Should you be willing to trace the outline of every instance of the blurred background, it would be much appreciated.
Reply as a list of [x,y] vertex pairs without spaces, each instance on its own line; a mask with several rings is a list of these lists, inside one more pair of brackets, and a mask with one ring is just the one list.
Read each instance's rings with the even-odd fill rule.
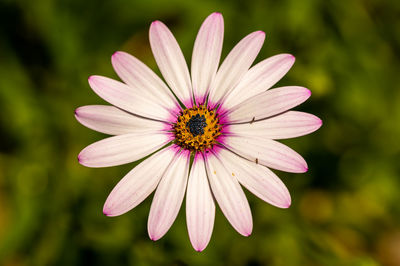
[[[400,195],[399,191],[400,157],[400,2],[375,0],[327,1],[308,0],[188,1],[184,0],[108,1],[53,0],[21,1],[0,0],[0,265],[296,265],[400,265]],[[99,169],[86,168],[78,164],[77,155],[85,146],[106,136],[81,126],[74,118],[74,109],[83,105],[105,103],[87,86],[88,75],[97,74],[118,79],[112,68],[110,58],[114,51],[121,50],[134,54],[158,73],[148,42],[148,29],[151,22],[157,19],[167,24],[178,40],[189,64],[194,40],[202,21],[213,11],[220,11],[226,20],[223,58],[241,38],[255,30],[265,30],[267,38],[256,62],[278,53],[290,53],[296,56],[296,63],[286,77],[276,85],[302,85],[314,92],[309,100],[296,109],[316,114],[324,120],[323,128],[311,135],[284,142],[304,156],[311,170],[304,174],[277,173],[289,188],[293,203],[289,209],[284,210],[273,207],[246,192],[252,208],[254,224],[253,234],[246,239],[235,232],[218,209],[212,239],[206,250],[199,254],[192,249],[187,234],[184,207],[167,235],[155,243],[147,237],[147,218],[152,196],[124,216],[109,218],[102,214],[103,203],[113,187],[135,164]]]

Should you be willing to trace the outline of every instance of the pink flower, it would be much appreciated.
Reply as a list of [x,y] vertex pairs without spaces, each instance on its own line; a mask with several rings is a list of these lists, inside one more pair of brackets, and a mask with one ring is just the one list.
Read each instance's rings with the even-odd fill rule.
[[[287,54],[280,54],[269,58],[251,67],[265,39],[265,32],[257,31],[249,34],[236,45],[219,67],[224,28],[222,14],[212,13],[202,25],[195,41],[190,74],[184,57],[174,36],[162,22],[156,21],[151,24],[149,36],[152,50],[159,68],[168,86],[151,70],[136,58],[124,52],[116,52],[112,57],[112,65],[124,83],[101,76],[91,76],[88,81],[92,89],[102,98],[114,106],[93,105],[78,108],[75,113],[76,119],[87,127],[113,136],[92,144],[82,150],[78,157],[80,164],[90,167],[106,167],[129,163],[149,156],[126,175],[115,187],[106,200],[103,211],[108,216],[116,216],[127,212],[138,205],[156,189],[148,220],[148,232],[151,240],[158,240],[168,231],[177,216],[186,192],[186,213],[189,236],[194,249],[198,251],[205,249],[211,237],[214,222],[216,201],[229,222],[241,235],[248,236],[252,231],[252,217],[250,207],[243,191],[242,186],[263,200],[277,207],[286,208],[291,204],[290,194],[284,184],[269,168],[295,173],[302,173],[308,170],[305,160],[293,150],[274,140],[297,137],[311,133],[321,127],[322,121],[314,115],[288,110],[307,100],[311,94],[308,89],[296,85],[268,90],[284,76],[294,63],[294,56]],[[190,165],[191,155],[194,159]]]

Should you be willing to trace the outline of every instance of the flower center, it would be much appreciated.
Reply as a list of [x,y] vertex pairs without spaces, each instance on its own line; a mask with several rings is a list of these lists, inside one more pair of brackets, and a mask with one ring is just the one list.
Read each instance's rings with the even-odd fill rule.
[[176,123],[173,126],[175,137],[175,143],[181,147],[193,151],[202,151],[213,146],[216,142],[217,137],[221,134],[221,125],[219,124],[219,120],[215,111],[209,109],[204,105],[187,109],[181,111]]
[[194,137],[198,135],[203,135],[204,133],[204,127],[208,126],[207,125],[206,120],[204,115],[202,115],[196,114],[196,115],[191,117],[189,121],[189,122],[186,123],[186,127],[187,127]]

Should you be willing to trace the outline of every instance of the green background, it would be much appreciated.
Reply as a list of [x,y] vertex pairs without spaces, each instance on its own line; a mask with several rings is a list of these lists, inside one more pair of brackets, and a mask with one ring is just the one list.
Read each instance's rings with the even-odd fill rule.
[[[0,265],[400,265],[399,187],[400,159],[400,1],[371,0],[337,1],[298,0],[270,1],[189,1],[185,0],[109,1],[80,0],[60,1],[14,1],[0,0]],[[296,109],[316,114],[325,122],[320,130],[310,135],[284,142],[302,154],[309,164],[310,171],[302,175],[277,172],[292,193],[292,206],[285,210],[273,207],[246,192],[253,212],[254,227],[252,236],[245,238],[235,232],[218,209],[212,239],[206,250],[199,254],[192,249],[187,235],[184,208],[167,234],[156,243],[148,239],[146,225],[152,197],[125,215],[111,219],[102,214],[102,206],[111,189],[135,164],[99,169],[86,168],[78,164],[77,155],[85,146],[106,136],[81,126],[74,118],[74,109],[83,105],[104,103],[87,85],[88,76],[96,74],[117,78],[111,66],[110,58],[114,51],[122,50],[133,54],[159,73],[149,47],[148,30],[151,21],[158,19],[166,23],[176,37],[189,64],[194,40],[202,21],[213,11],[222,12],[225,21],[224,57],[241,38],[255,30],[265,30],[267,38],[256,62],[278,53],[290,53],[296,56],[296,63],[279,85],[302,85],[314,92],[309,100]]]

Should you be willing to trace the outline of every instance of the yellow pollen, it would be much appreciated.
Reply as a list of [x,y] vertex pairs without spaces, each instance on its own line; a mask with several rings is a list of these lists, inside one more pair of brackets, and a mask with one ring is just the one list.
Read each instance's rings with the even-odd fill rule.
[[193,151],[203,151],[207,148],[211,148],[216,143],[216,139],[221,133],[221,126],[215,111],[209,110],[206,106],[202,105],[188,109],[182,110],[176,122],[173,126],[173,131],[175,135],[175,143],[181,147]]

